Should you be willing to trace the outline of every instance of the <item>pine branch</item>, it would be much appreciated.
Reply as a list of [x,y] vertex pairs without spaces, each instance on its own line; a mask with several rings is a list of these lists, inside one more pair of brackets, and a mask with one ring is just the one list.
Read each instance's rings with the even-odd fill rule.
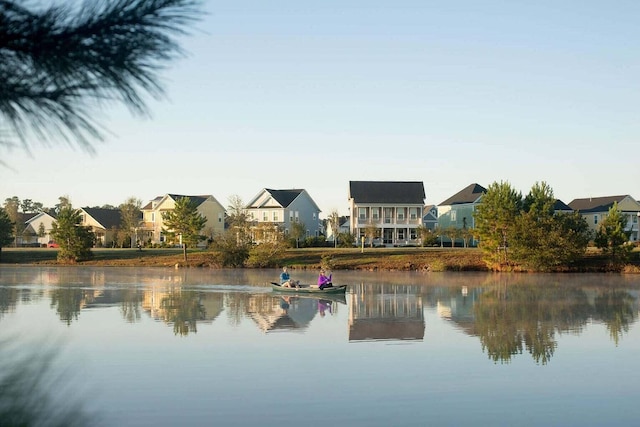
[[107,102],[117,102],[125,105],[135,114],[147,114],[145,94],[160,99],[164,94],[158,75],[171,61],[184,54],[177,40],[178,36],[188,34],[188,28],[200,15],[201,0],[87,0],[76,10],[67,5],[54,6],[42,11],[34,11],[17,5],[16,1],[0,0],[0,131],[0,145],[8,146],[15,145],[13,139],[18,139],[26,150],[32,143],[28,136],[32,133],[43,142],[53,142],[60,137],[70,144],[77,144],[91,152],[93,140],[102,140],[104,133],[95,117],[96,107]]

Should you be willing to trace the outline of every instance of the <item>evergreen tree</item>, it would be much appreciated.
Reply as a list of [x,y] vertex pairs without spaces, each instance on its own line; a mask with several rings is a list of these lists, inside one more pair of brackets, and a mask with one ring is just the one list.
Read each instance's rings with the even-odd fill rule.
[[81,214],[68,203],[59,212],[56,220],[52,225],[51,235],[60,247],[58,254],[58,260],[64,262],[74,262],[86,260],[92,258],[91,248],[95,242],[95,236],[89,227],[80,225],[82,221]]
[[627,217],[619,210],[616,201],[609,210],[608,214],[601,222],[595,236],[594,240],[596,245],[604,254],[608,256],[611,263],[615,265],[624,264],[628,259],[633,248],[628,244],[630,235],[625,229],[627,224]]
[[483,252],[484,260],[490,268],[500,269],[502,265],[509,265],[511,261],[509,257],[508,249],[514,229],[514,223],[522,208],[522,194],[518,192],[507,182],[494,182],[488,188],[475,212],[476,234],[480,242],[479,246]]
[[584,254],[590,237],[586,220],[579,214],[554,213],[555,198],[552,188],[543,181],[534,185],[524,200],[522,213],[516,217],[514,231],[510,244],[512,257],[514,261],[528,269],[539,271],[545,271],[560,266],[570,264]]
[[184,261],[187,262],[187,246],[196,246],[200,238],[200,233],[207,221],[197,210],[197,206],[195,202],[191,201],[189,197],[183,197],[176,200],[174,209],[163,213],[163,220],[167,228],[164,232],[174,237],[180,236],[183,248]]
[[4,208],[0,208],[0,261],[1,259],[1,251],[3,247],[13,242],[13,238],[14,224],[11,220],[8,214]]

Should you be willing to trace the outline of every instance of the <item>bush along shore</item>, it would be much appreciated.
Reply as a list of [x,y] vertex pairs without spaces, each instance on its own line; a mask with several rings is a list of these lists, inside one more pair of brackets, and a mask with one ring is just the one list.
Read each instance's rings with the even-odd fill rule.
[[[335,249],[331,248],[305,248],[303,249],[290,249],[280,254],[265,265],[257,266],[244,265],[243,268],[276,268],[285,265],[295,269],[316,269],[322,266],[336,270],[393,271],[488,271],[492,270],[526,272],[518,265],[489,268],[483,259],[482,252],[474,248],[364,248]],[[178,248],[164,249],[145,249],[141,250],[135,249],[93,249],[91,259],[73,264],[87,266],[144,267],[166,267],[181,268],[185,267],[216,268],[228,267],[221,264],[219,254],[210,250],[189,250],[187,262],[184,261],[182,249]],[[555,272],[609,272],[640,273],[640,250],[636,249],[625,263],[612,264],[608,258],[596,250],[587,251],[585,255],[570,266],[561,266],[548,271]],[[4,265],[70,265],[57,262],[57,249],[2,248],[0,262]]]

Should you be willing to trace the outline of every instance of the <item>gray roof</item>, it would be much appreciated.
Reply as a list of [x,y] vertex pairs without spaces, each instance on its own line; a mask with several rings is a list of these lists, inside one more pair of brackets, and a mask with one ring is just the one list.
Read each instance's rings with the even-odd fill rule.
[[555,203],[554,204],[554,211],[573,211],[573,210],[570,206],[566,204],[562,201],[560,199],[556,199]]
[[195,203],[197,207],[198,206],[202,204],[204,202],[210,197],[208,196],[192,196],[186,195],[170,194],[166,194],[175,201],[177,201],[181,199],[186,197],[190,199],[190,201]]
[[301,189],[287,189],[283,190],[265,189],[265,191],[269,192],[275,201],[279,203],[281,207],[286,208],[305,190]]
[[487,190],[479,184],[473,183],[466,187],[462,190],[457,193],[444,201],[439,204],[441,205],[450,205],[472,203],[476,202]]
[[424,204],[425,194],[423,182],[405,181],[407,182],[393,181],[349,181],[349,199],[353,199],[357,203],[413,204]]
[[120,226],[122,222],[121,216],[121,212],[119,209],[115,209],[93,208],[86,207],[82,209],[102,226],[106,229],[116,228]]
[[614,202],[619,203],[627,197],[627,195],[619,195],[615,196],[600,197],[576,199],[569,203],[569,205],[573,210],[581,212],[607,212],[609,208],[613,206]]

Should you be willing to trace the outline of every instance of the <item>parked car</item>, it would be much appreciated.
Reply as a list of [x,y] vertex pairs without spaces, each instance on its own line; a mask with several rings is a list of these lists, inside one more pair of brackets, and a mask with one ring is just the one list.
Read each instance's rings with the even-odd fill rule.
[[50,240],[47,244],[47,248],[59,248],[59,244],[52,240]]

